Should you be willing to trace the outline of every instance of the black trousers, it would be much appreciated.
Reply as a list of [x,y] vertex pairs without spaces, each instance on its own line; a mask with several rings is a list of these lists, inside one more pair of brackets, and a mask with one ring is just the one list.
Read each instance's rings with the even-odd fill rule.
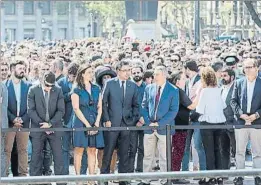
[[227,134],[229,138],[230,146],[230,153],[231,157],[235,158],[236,152],[236,145],[235,134],[234,130],[230,131],[232,130],[227,130]]
[[42,172],[44,176],[50,176],[52,173],[52,171],[50,167],[52,163],[52,152],[51,147],[47,139],[46,139],[44,144],[43,155],[43,172]]
[[109,174],[110,172],[110,166],[113,152],[115,148],[118,141],[119,139],[118,147],[119,163],[118,172],[121,173],[127,173],[129,169],[129,157],[128,153],[130,144],[130,131],[108,131],[104,132],[104,139],[105,143],[103,159],[102,163],[101,174]]
[[129,157],[129,173],[130,173],[134,172],[135,168],[135,164],[136,154],[137,152],[137,162],[136,171],[141,172],[143,172],[143,167],[144,149],[144,142],[143,144],[144,138],[144,131],[131,131],[130,136],[130,140]]
[[[230,150],[227,150],[228,147],[230,147],[229,139],[227,135],[226,130],[216,129],[202,129],[201,132],[202,140],[205,151],[206,159],[206,168],[207,170],[226,169],[230,162]],[[214,125],[206,122],[202,122],[199,124],[204,125]],[[220,123],[219,125],[224,125],[224,123]]]
[[43,168],[43,153],[44,147],[46,140],[49,142],[53,156],[54,164],[54,171],[55,175],[64,175],[64,164],[62,154],[62,146],[61,135],[56,133],[48,135],[44,133],[39,136],[41,137],[33,137],[31,138],[32,144],[32,157],[30,165],[30,176],[42,176]]

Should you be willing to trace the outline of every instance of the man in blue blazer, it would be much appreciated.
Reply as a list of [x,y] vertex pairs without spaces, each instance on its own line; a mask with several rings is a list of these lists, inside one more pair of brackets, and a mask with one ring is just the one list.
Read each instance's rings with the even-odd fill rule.
[[[142,115],[145,122],[144,126],[148,126],[161,127],[155,130],[145,131],[144,140],[144,153],[143,168],[143,172],[149,172],[151,171],[155,155],[155,152],[158,148],[159,152],[160,168],[162,172],[167,171],[166,158],[166,133],[165,126],[169,124],[170,125],[174,126],[175,122],[174,120],[177,114],[179,107],[179,92],[177,88],[172,85],[167,81],[167,77],[168,73],[165,66],[156,66],[154,74],[155,83],[147,86],[145,90],[142,105]],[[142,185],[150,184],[149,181],[144,181],[139,184]]]
[[[241,125],[261,125],[261,120],[260,118],[261,114],[261,98],[260,94],[261,90],[261,79],[258,75],[258,71],[257,62],[255,59],[246,59],[243,64],[243,69],[246,77],[240,79],[235,82],[234,89],[230,103],[236,117],[237,123]],[[260,142],[261,138],[261,129],[243,128],[241,129],[235,129],[236,149],[236,165],[237,169],[245,169],[245,152],[248,141],[251,140],[251,144],[253,156],[253,168],[261,168],[261,146]],[[239,177],[234,180],[234,185],[243,185],[243,177]],[[255,185],[261,185],[261,177],[255,177]]]
[[[27,96],[30,84],[22,80],[25,74],[25,62],[21,59],[16,59],[16,61],[10,65],[12,75],[10,79],[6,81],[6,85],[8,90],[8,110],[9,128],[29,128],[30,119],[27,112]],[[28,154],[27,149],[29,136],[29,132],[8,132],[6,138],[5,152],[6,156],[7,166],[9,166],[10,162],[13,144],[16,137],[17,148],[18,154],[18,176],[26,176],[28,172],[27,167],[28,169]],[[8,173],[8,171],[5,172]]]

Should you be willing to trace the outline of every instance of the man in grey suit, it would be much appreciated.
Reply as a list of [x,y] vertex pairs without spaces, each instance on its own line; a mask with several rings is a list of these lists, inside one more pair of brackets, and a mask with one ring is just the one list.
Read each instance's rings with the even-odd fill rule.
[[[123,60],[118,62],[116,66],[117,73],[117,77],[110,80],[106,83],[103,93],[103,118],[106,127],[118,127],[135,126],[139,119],[138,89],[135,83],[129,80],[131,73],[131,69],[129,61]],[[111,132],[105,132],[104,135],[105,144],[104,153],[101,171],[102,174],[106,174],[110,173],[110,165],[114,149],[119,138],[119,173],[127,173],[129,168],[128,163],[129,158],[128,153],[130,142],[130,131],[113,131]],[[120,182],[120,185],[125,185],[127,182]]]
[[[31,128],[39,128],[43,129],[48,128],[62,128],[62,118],[64,114],[65,110],[64,99],[63,94],[61,88],[55,85],[55,77],[54,73],[50,72],[46,72],[40,85],[36,85],[30,88],[28,95],[28,113],[31,119]],[[54,164],[54,169],[55,175],[63,175],[64,171],[63,168],[62,147],[62,143],[61,139],[62,133],[60,132],[45,131],[41,132],[31,132],[32,144],[33,151],[32,152],[32,157],[30,165],[30,176],[42,176],[42,170],[43,158],[42,153],[44,145],[45,140],[47,139],[51,146],[53,156]]]

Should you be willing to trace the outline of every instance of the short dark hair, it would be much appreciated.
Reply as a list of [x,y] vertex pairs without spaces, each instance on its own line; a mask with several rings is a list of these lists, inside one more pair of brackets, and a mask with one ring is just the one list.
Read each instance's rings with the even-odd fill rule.
[[234,76],[234,80],[235,78],[236,74],[235,76],[235,71],[232,69],[227,67],[223,69],[222,72],[225,72],[229,74],[227,75],[231,76],[229,77]]
[[177,81],[181,79],[181,75],[184,73],[181,71],[174,71],[169,78],[170,79],[168,79],[171,84],[176,85]]
[[79,68],[79,64],[78,64],[74,62],[72,63],[70,63],[67,69],[68,69],[68,74],[75,75],[76,75]]
[[184,66],[186,68],[184,69],[189,69],[191,71],[198,72],[199,71],[198,68],[196,61],[187,61]]
[[129,66],[130,65],[130,61],[126,59],[124,59],[116,63],[115,67],[117,71],[119,70],[124,66]]
[[135,68],[140,68],[141,72],[143,73],[144,72],[143,65],[141,62],[135,62],[132,67],[132,69]]
[[18,65],[22,65],[26,66],[26,64],[24,60],[16,60],[10,64],[10,69],[12,69],[16,67]]
[[146,72],[145,70],[143,77],[143,81],[144,81],[148,78],[152,77],[153,79],[153,74],[154,74],[153,70],[147,70]]
[[222,69],[223,67],[223,63],[221,62],[217,62],[213,63],[211,67],[212,67],[215,72],[216,72]]

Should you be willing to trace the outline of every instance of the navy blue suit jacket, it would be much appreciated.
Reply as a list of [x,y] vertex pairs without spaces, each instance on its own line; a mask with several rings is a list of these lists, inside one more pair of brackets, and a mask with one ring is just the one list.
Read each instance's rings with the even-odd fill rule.
[[[242,125],[246,124],[244,123],[246,122],[239,117],[243,114],[247,114],[247,81],[246,77],[236,80],[232,96],[230,103],[235,115],[236,115],[236,119],[238,124]],[[261,95],[260,97],[261,91],[261,78],[259,77],[257,77],[254,89],[251,106],[250,113],[251,114],[255,114],[257,111],[261,117]],[[261,120],[260,118],[256,120],[251,124],[261,124]]]
[[64,77],[57,81],[58,84],[61,88],[63,93],[65,105],[65,114],[63,118],[64,124],[67,126],[65,127],[71,128],[72,126],[71,120],[71,116],[73,112],[72,104],[71,99],[71,91],[72,85],[69,85],[73,83],[69,82],[68,77]]
[[102,104],[103,114],[102,112],[104,122],[111,121],[112,125],[112,127],[117,127],[121,126],[122,121],[128,126],[135,126],[140,117],[139,116],[139,111],[138,92],[137,85],[133,82],[129,80],[126,81],[125,97],[123,101],[121,94],[121,89],[118,77],[111,79],[107,81],[105,86],[103,90],[103,95]]
[[[7,80],[5,83],[8,90],[8,111],[9,127],[13,127],[14,125],[13,121],[17,116],[17,102],[14,88],[12,80]],[[23,128],[29,128],[30,120],[30,119],[27,112],[27,99],[28,91],[31,85],[31,84],[25,81],[21,80],[21,99],[19,116],[23,121]]]
[[[168,124],[174,126],[175,124],[175,118],[178,112],[179,108],[179,92],[178,88],[177,88],[168,82],[166,82],[166,84],[163,90],[158,106],[156,116],[156,120],[154,120],[155,110],[155,102],[157,87],[157,85],[155,84],[148,85],[145,90],[145,91],[142,104],[142,115],[144,119],[145,123],[146,124],[143,125],[148,126],[153,122],[158,122],[159,126],[162,127],[166,126]],[[165,128],[161,129],[163,130],[158,130],[158,134],[165,135],[166,133]],[[143,133],[148,134],[150,134],[154,132],[148,130]],[[174,134],[174,132],[171,133]]]

